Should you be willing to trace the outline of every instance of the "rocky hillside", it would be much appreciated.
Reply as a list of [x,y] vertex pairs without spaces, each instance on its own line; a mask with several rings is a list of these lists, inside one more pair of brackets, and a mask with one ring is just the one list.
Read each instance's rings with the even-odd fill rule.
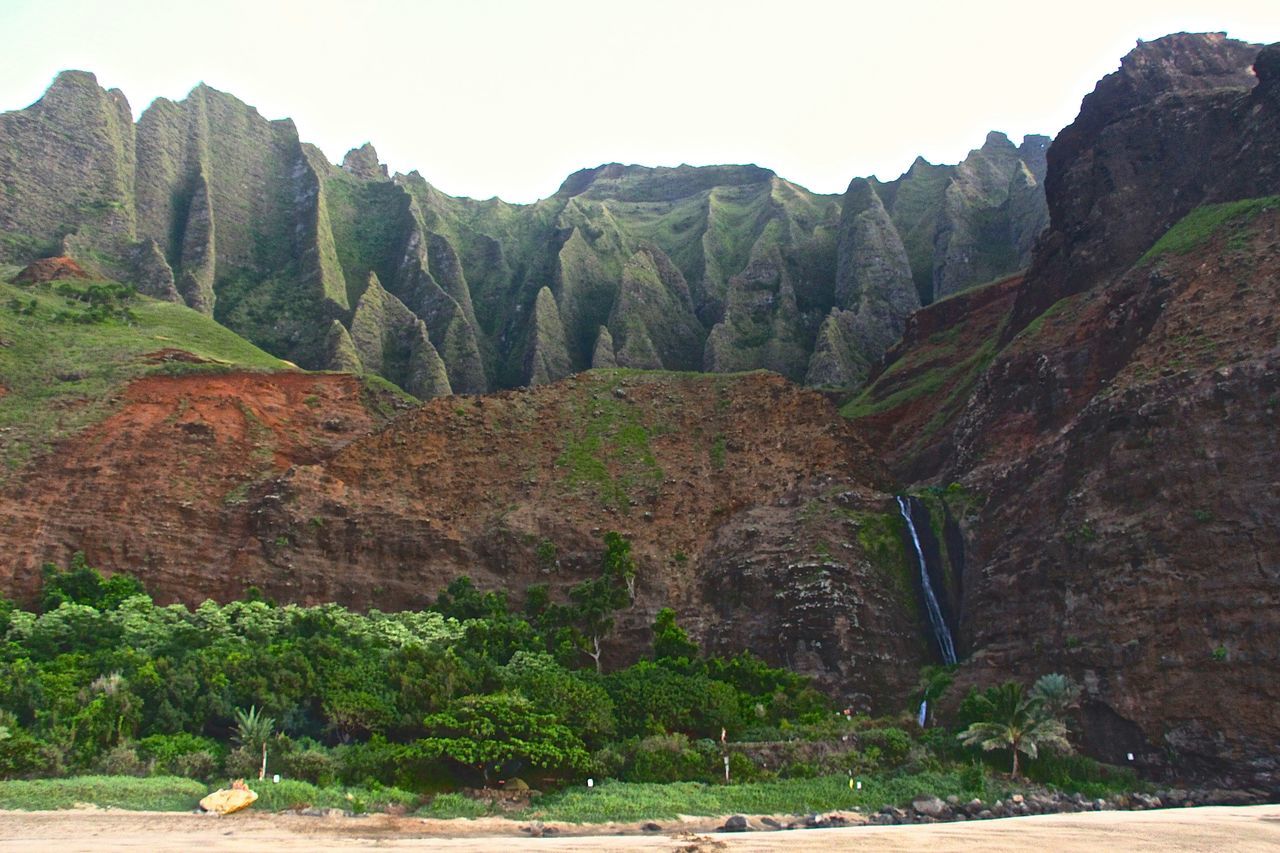
[[31,108],[0,115],[0,262],[24,263],[41,254],[69,255],[97,274],[137,283],[143,293],[202,311],[277,356],[302,366],[376,373],[422,398],[544,383],[596,366],[726,372],[764,368],[815,386],[858,386],[919,304],[1025,266],[1032,242],[1048,220],[1042,188],[1046,137],[1028,137],[1020,148],[996,133],[957,167],[918,162],[896,182],[855,179],[844,196],[819,196],[756,166],[650,168],[612,164],[572,174],[553,197],[528,205],[448,197],[415,172],[391,177],[370,145],[349,152],[339,169],[301,140],[290,120],[268,121],[234,97],[200,84],[183,101],[155,100],[135,125],[123,93],[103,90],[87,72],[64,72]]
[[1177,35],[1140,45],[1084,100],[1080,115],[1048,152],[1050,226],[1027,275],[931,305],[914,317],[889,366],[849,409],[902,479],[941,486],[956,481],[981,507],[964,518],[967,572],[961,607],[962,643],[973,651],[965,672],[974,680],[1058,670],[1071,673],[1086,686],[1085,729],[1092,751],[1111,760],[1186,773],[1213,774],[1233,785],[1278,786],[1280,661],[1275,640],[1280,590],[1275,413],[1280,389],[1280,321],[1276,300],[1280,266],[1280,46],[1262,48],[1213,35]]
[[55,455],[0,493],[0,534],[6,546],[4,589],[23,598],[35,593],[43,560],[64,561],[79,548],[97,565],[135,570],[162,601],[236,597],[253,585],[272,598],[401,609],[424,606],[455,577],[468,574],[482,587],[512,589],[516,602],[532,584],[547,583],[555,596],[598,571],[603,532],[616,529],[633,540],[639,569],[634,606],[623,612],[604,653],[614,662],[633,659],[647,649],[655,611],[670,605],[705,646],[731,654],[745,648],[809,674],[850,704],[887,710],[909,691],[928,652],[889,481],[860,440],[827,400],[766,373],[711,377],[612,370],[591,372],[534,390],[436,400],[375,431],[366,398],[351,376],[290,373],[151,376],[131,383],[111,416],[62,443]]

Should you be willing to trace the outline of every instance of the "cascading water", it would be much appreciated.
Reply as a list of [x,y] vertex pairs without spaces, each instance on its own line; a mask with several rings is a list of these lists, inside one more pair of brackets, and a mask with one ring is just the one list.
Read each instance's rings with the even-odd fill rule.
[[897,500],[901,514],[907,525],[917,555],[921,579],[929,620],[945,663],[949,665],[957,664],[957,659],[953,639],[942,613],[938,600],[933,590],[929,574],[925,555],[911,515],[910,504],[906,498],[898,495]]

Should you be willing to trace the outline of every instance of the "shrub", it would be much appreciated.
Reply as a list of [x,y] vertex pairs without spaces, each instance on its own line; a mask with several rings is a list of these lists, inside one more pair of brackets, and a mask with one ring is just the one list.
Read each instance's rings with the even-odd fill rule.
[[337,764],[328,751],[318,747],[310,747],[282,755],[276,764],[277,770],[282,776],[299,780],[323,787],[333,785],[337,777]]
[[910,736],[901,729],[893,727],[866,730],[859,735],[859,743],[879,749],[879,755],[885,766],[896,766],[906,759],[912,748],[912,741]]
[[110,748],[99,757],[95,765],[95,772],[105,776],[132,776],[136,777],[149,775],[146,763],[140,758],[136,749],[132,745],[122,743]]
[[61,767],[51,768],[47,765],[50,749],[49,745],[13,724],[7,724],[8,736],[0,741],[0,778],[13,779],[44,775],[41,771],[49,771],[58,772]]
[[437,795],[425,806],[416,813],[418,816],[442,819],[464,818],[472,819],[484,816],[490,813],[490,804],[471,798],[459,793],[442,793]]
[[622,777],[628,781],[662,783],[685,781],[712,781],[715,777],[715,763],[714,744],[709,752],[695,748],[685,735],[677,733],[647,737],[635,744]]

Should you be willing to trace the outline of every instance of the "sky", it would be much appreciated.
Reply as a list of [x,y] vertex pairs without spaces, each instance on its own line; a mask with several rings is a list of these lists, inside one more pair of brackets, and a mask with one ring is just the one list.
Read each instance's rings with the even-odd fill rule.
[[1082,97],[1140,40],[1180,31],[1220,31],[1255,42],[1280,41],[1278,0],[1233,0],[1229,3],[1127,0],[1040,3],[964,0],[875,3],[796,0],[649,0],[625,3],[608,0],[395,0],[276,2],[269,0],[0,0],[0,31],[8,36],[0,56],[0,110],[19,109],[37,100],[59,69],[94,71],[103,86],[123,89],[137,116],[157,96],[179,99],[201,81],[252,104],[267,118],[293,118],[303,139],[319,146],[336,163],[349,148],[371,141],[393,172],[415,170],[448,194],[526,202],[550,195],[572,171],[613,161],[649,165],[757,163],[817,192],[842,192],[853,176],[897,177],[919,154],[933,162],[958,162],[994,128],[1018,141],[1027,133],[1054,134],[1074,118]]

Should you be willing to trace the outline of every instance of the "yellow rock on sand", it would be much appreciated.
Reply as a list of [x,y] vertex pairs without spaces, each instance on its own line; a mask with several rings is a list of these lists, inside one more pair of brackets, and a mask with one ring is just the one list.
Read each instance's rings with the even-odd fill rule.
[[200,807],[210,812],[215,812],[222,815],[229,814],[245,808],[252,804],[258,797],[257,793],[249,789],[242,782],[229,789],[222,789],[211,793],[199,801]]

